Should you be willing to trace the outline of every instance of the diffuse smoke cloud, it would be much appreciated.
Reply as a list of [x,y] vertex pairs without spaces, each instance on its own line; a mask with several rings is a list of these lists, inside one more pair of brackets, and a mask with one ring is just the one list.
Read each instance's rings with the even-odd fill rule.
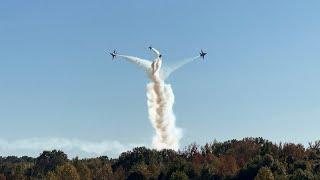
[[100,156],[106,154],[111,157],[117,157],[121,153],[128,150],[138,146],[147,146],[144,144],[124,144],[117,141],[89,141],[77,139],[70,138],[50,137],[40,137],[36,138],[27,138],[15,140],[10,140],[0,138],[0,154],[3,156],[9,156],[13,155],[20,156],[26,155],[36,157],[45,150],[50,150],[54,149],[61,150],[65,152],[72,158],[77,156],[82,157],[91,157]]

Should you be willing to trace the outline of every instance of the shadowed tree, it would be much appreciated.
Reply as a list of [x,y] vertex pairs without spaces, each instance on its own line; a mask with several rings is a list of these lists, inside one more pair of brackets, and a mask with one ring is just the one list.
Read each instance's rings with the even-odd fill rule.
[[128,180],[146,180],[147,178],[140,172],[134,172],[130,173],[130,174],[127,179]]
[[113,174],[114,175],[114,179],[120,180],[124,180],[126,176],[125,177],[125,172],[121,166],[117,168]]
[[52,151],[43,151],[43,152],[36,160],[33,170],[35,176],[39,177],[43,177],[50,171],[54,171],[57,167],[62,165],[67,162],[68,162],[67,155],[61,151],[58,151],[54,150]]
[[187,175],[183,172],[179,171],[177,171],[171,174],[173,175],[170,176],[170,180],[188,180],[189,179]]
[[293,174],[293,175],[290,176],[290,180],[310,180],[315,179],[313,175],[310,171],[305,171],[301,169],[296,169]]

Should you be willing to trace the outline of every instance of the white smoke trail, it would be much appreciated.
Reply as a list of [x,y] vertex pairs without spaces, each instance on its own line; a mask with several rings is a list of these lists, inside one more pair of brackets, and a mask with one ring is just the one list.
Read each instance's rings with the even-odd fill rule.
[[[153,127],[156,132],[153,138],[152,144],[155,148],[159,150],[164,149],[170,149],[179,150],[179,142],[182,137],[182,130],[176,127],[175,123],[176,119],[172,109],[174,102],[174,95],[170,84],[165,84],[164,80],[172,73],[186,64],[191,62],[200,57],[198,56],[181,61],[174,65],[173,66],[160,69],[161,67],[161,61],[158,71],[154,74],[155,70],[151,68],[152,62],[147,60],[131,56],[122,55],[118,55],[126,60],[135,64],[145,70],[148,76],[152,80],[147,86],[147,101],[149,118]],[[152,49],[157,56],[155,62],[162,59],[157,59],[160,53],[153,48]]]
[[158,77],[160,76],[155,75],[151,77],[152,82],[147,85],[147,92],[148,106],[149,118],[153,126],[156,131],[156,133],[153,139],[153,146],[157,149],[170,149],[179,150],[179,142],[182,136],[181,130],[175,126],[175,117],[172,109],[174,102],[174,95],[170,84],[165,84],[163,80]]
[[143,69],[148,73],[149,73],[148,71],[150,70],[151,66],[151,62],[147,60],[132,56],[120,55],[116,55],[120,57],[121,57],[130,62],[135,64]]
[[189,58],[181,61],[177,61],[179,62],[175,64],[164,68],[161,75],[163,79],[167,79],[172,73],[179,69],[183,66],[187,64],[192,62],[200,57],[201,56],[196,56],[191,58]]

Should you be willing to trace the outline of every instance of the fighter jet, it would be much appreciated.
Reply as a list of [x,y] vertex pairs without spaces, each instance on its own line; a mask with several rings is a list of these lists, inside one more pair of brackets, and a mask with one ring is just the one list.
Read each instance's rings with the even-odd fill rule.
[[114,60],[114,58],[115,58],[117,54],[116,50],[115,50],[111,53],[109,54],[112,56],[112,60]]
[[154,48],[150,46],[149,45],[149,49],[156,55],[156,59],[152,62],[151,66],[152,72],[152,74],[154,74],[158,72],[159,72],[160,69],[162,64],[162,56],[159,51]]
[[200,58],[201,56],[204,61],[204,56],[208,53],[203,52],[203,50],[201,50],[200,54]]
[[172,73],[186,64],[200,58],[204,59],[204,57],[207,53],[202,50],[200,51],[200,55],[191,58],[185,59],[184,60],[172,65],[173,66],[162,67],[162,56],[160,52],[156,49],[151,46],[147,47],[155,56],[153,60],[149,60],[127,55],[118,54],[115,49],[112,53],[111,51],[110,53],[106,51],[106,53],[108,53],[112,56],[112,60],[113,59],[117,57],[123,58],[128,61],[135,64],[136,65],[145,70],[145,71],[150,78],[155,77],[159,77],[164,80],[169,77]]
[[162,58],[162,56],[159,51],[155,49],[151,46],[147,47],[152,51],[160,58]]

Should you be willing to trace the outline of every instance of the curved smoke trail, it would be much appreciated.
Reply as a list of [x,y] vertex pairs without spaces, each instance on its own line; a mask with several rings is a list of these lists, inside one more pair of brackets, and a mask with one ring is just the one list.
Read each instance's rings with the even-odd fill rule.
[[183,66],[187,64],[192,62],[200,57],[201,56],[197,56],[190,58],[180,61],[177,62],[177,63],[170,66],[168,66],[164,68],[163,69],[162,73],[161,74],[162,79],[166,79],[174,72],[179,69]]
[[[170,149],[179,150],[179,142],[182,136],[182,130],[175,125],[175,116],[172,109],[174,102],[174,95],[170,84],[165,84],[164,80],[172,73],[184,65],[191,62],[200,57],[198,56],[181,61],[173,66],[160,69],[160,66],[158,72],[156,73],[152,70],[151,61],[131,56],[121,55],[117,55],[128,61],[137,65],[141,68],[145,70],[151,82],[147,84],[147,101],[149,118],[153,127],[156,132],[153,138],[152,142],[154,147],[159,150],[162,149]],[[161,54],[157,51],[153,50],[154,48],[151,49],[158,55]]]

